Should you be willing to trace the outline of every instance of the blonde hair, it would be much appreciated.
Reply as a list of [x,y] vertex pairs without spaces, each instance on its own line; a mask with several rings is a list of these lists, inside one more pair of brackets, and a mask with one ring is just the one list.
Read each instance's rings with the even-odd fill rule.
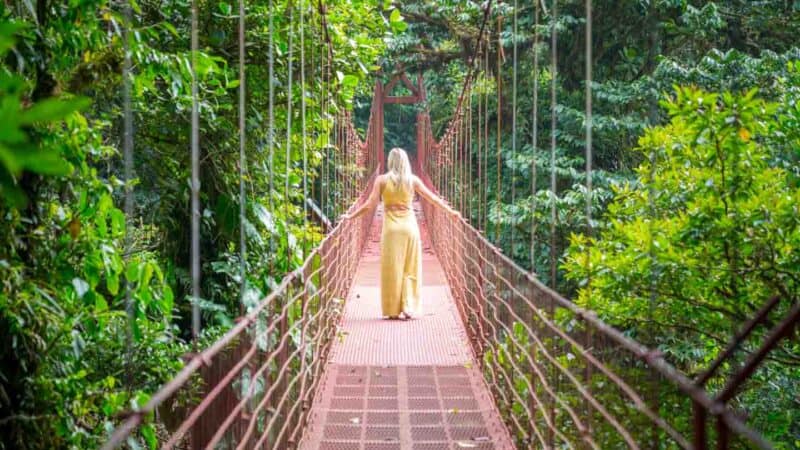
[[388,156],[387,167],[388,168],[387,173],[389,179],[398,187],[403,187],[409,190],[413,190],[413,176],[408,156],[406,152],[400,148],[392,148]]

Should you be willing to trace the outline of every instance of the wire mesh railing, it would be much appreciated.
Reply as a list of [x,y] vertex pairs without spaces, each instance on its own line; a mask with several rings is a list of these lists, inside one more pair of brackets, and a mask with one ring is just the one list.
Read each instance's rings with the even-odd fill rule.
[[[770,444],[745,424],[743,415],[730,409],[726,393],[739,387],[777,342],[792,333],[800,312],[793,310],[773,328],[762,346],[740,365],[726,355],[739,346],[736,338],[717,363],[739,367],[725,383],[726,389],[712,398],[702,380],[691,380],[668,363],[659,352],[644,347],[547,287],[537,276],[523,269],[486,238],[490,234],[501,243],[501,212],[503,184],[510,188],[511,205],[515,205],[517,161],[517,6],[513,7],[512,54],[510,156],[503,156],[503,40],[502,17],[498,17],[497,32],[484,38],[485,16],[454,113],[440,137],[434,136],[428,111],[418,113],[417,136],[419,158],[416,169],[423,180],[475,223],[463,219],[455,221],[423,201],[431,238],[442,263],[473,348],[506,422],[521,448],[719,448],[773,448]],[[557,87],[558,73],[557,29],[550,30],[550,196],[558,196],[557,151],[559,144]],[[592,234],[592,47],[585,45],[586,74],[585,138],[587,234]],[[535,209],[537,160],[545,156],[538,139],[539,9],[544,3],[534,2],[534,92],[532,109],[531,210]],[[546,276],[555,287],[558,273],[557,213],[555,200],[550,204],[549,272]],[[592,0],[585,1],[586,42],[592,42]],[[534,265],[536,220],[531,220],[530,262]],[[514,248],[514,226],[506,228],[510,249]],[[557,23],[557,1],[549,9],[551,23]],[[497,58],[497,69],[490,68],[490,53]],[[492,102],[488,93],[494,89],[497,102]],[[488,124],[493,121],[496,128],[492,137]],[[492,119],[489,103],[496,103]],[[477,109],[471,103],[477,95]]]
[[[463,220],[454,221],[432,205],[422,202],[436,254],[448,256],[441,260],[457,306],[496,402],[520,448],[706,448],[716,441],[720,426],[738,437],[725,448],[772,448],[759,435],[745,426],[739,417],[713,400],[664,360],[660,353],[643,347],[551,290],[504,255],[477,230]],[[717,429],[707,430],[711,416],[718,420]],[[701,423],[696,421],[697,416],[705,418]]]
[[[117,429],[104,448],[111,449],[121,445],[137,429],[147,426],[147,432],[157,432],[164,448],[216,448],[223,443],[226,448],[288,448],[299,438],[331,344],[336,335],[338,320],[370,226],[371,215],[364,215],[359,219],[340,223],[309,256],[301,267],[287,275],[276,289],[213,345],[194,356],[174,379],[151,398],[147,405],[132,413]],[[201,400],[193,407],[176,407],[187,394]],[[174,428],[167,422],[178,423]]]
[[[301,267],[289,273],[271,293],[237,322],[235,326],[209,347],[192,356],[181,371],[143,405],[127,413],[103,448],[112,449],[126,444],[134,448],[140,438],[166,449],[198,448],[273,449],[292,448],[300,439],[331,345],[337,334],[339,319],[374,215],[366,214],[357,219],[340,222],[308,256]],[[359,156],[367,165],[361,167],[365,174],[340,174],[342,186],[348,187],[342,196],[349,201],[360,193],[369,193],[375,177],[376,159],[365,155],[373,146],[361,141],[350,121],[350,115],[340,115],[342,134],[334,137],[334,144],[343,147],[341,165],[354,164]]]
[[[423,208],[436,254],[448,256],[441,259],[452,292],[475,354],[500,410],[519,448],[577,448],[612,449],[621,448],[686,449],[773,448],[760,435],[745,425],[742,418],[668,363],[659,352],[642,346],[560,295],[506,256],[479,231],[463,219],[455,220],[424,200]],[[458,208],[466,189],[464,149],[472,131],[463,126],[463,117],[460,104],[451,122],[437,143],[424,114],[418,131],[425,139],[426,160],[417,163],[423,181]]]

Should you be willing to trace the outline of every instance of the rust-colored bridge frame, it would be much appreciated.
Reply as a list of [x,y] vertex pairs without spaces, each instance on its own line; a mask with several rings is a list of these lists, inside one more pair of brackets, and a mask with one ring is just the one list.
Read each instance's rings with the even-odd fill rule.
[[[518,448],[590,448],[594,449],[684,448],[688,449],[772,447],[725,406],[725,398],[711,398],[703,388],[704,380],[692,381],[672,367],[660,354],[633,341],[552,290],[510,260],[467,221],[449,218],[425,202],[423,209],[435,250],[441,259],[458,311],[469,335],[471,346]],[[371,213],[336,225],[300,268],[287,275],[276,289],[214,344],[191,358],[181,372],[138,410],[130,412],[103,447],[108,450],[120,446],[143,427],[155,427],[163,448],[215,448],[222,444],[235,449],[289,449],[297,446],[307,421],[311,398],[315,396],[344,305],[372,219]],[[362,201],[383,162],[383,85],[377,84],[365,143],[360,140],[348,113],[338,117],[335,139],[345,162],[366,168],[347,188]],[[443,168],[458,162],[466,147],[461,105],[440,140],[434,139],[427,111],[419,113],[417,171],[428,185],[440,192],[454,192]],[[765,347],[749,358],[741,379],[732,379],[725,392],[730,395],[772,347]],[[798,307],[774,331],[765,346],[788,335],[797,323]],[[753,330],[746,327],[732,346]],[[716,426],[709,431],[712,418]]]

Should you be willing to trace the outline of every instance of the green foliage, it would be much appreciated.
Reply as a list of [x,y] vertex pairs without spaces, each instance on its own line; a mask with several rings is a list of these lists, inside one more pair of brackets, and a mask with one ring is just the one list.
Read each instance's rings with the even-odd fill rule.
[[[44,0],[0,5],[0,261],[0,335],[7,344],[0,353],[0,448],[96,448],[125,410],[137,408],[181,367],[190,334],[189,219],[189,145],[191,100],[190,5],[187,1],[133,2],[132,20],[127,23],[118,3],[99,0],[63,3]],[[367,1],[325,1],[326,32],[322,31],[317,3],[277,1],[247,2],[246,69],[247,91],[245,192],[246,280],[241,280],[239,243],[238,68],[238,18],[231,3],[199,2],[200,51],[196,55],[201,120],[202,292],[203,344],[225,330],[242,310],[254,306],[286,272],[297,267],[322,236],[306,211],[304,200],[310,196],[332,217],[353,198],[341,188],[357,171],[343,165],[330,139],[336,114],[351,107],[355,93],[371,89],[366,81],[384,47],[384,36],[404,29],[404,20],[386,6]],[[122,26],[129,28],[134,136],[134,180],[122,181]],[[152,448],[159,431],[147,424],[130,444]],[[127,182],[134,192],[134,215],[126,217],[121,208]],[[270,85],[273,89],[273,122],[269,123]],[[268,71],[270,48],[274,54],[274,77]],[[327,38],[331,44],[331,62],[327,67]],[[301,83],[301,40],[305,58]],[[289,90],[289,67],[294,71]]]
[[[482,104],[488,118],[486,141],[480,152],[489,155],[481,186],[473,186],[467,197],[476,198],[476,192],[485,191],[489,202],[489,220],[482,224],[486,205],[472,201],[473,218],[505,252],[548,282],[550,245],[550,205],[556,203],[556,255],[561,256],[570,234],[586,230],[584,175],[585,124],[584,69],[584,1],[559,2],[559,21],[552,24],[547,2],[540,3],[540,26],[536,28],[532,4],[519,4],[517,37],[512,34],[513,5],[500,2],[490,11],[487,31],[488,53],[472,99],[473,129],[477,128],[478,104]],[[627,150],[634,147],[645,128],[666,119],[658,109],[659,96],[674,85],[694,84],[712,91],[735,91],[759,87],[766,98],[773,100],[797,83],[788,74],[788,63],[800,58],[790,30],[800,30],[796,4],[780,2],[615,2],[593,2],[595,12],[593,50],[593,144],[594,190],[592,194],[594,217],[600,216],[614,186],[628,182],[642,155]],[[447,123],[460,91],[452,87],[460,85],[475,47],[483,12],[479,4],[441,1],[437,2],[406,2],[401,9],[409,23],[409,31],[389,40],[389,51],[408,70],[424,70],[435,134]],[[550,192],[550,123],[551,111],[550,36],[554,27],[558,32],[558,57],[556,162],[557,194]],[[518,44],[518,89],[516,114],[517,150],[511,151],[513,42]],[[533,124],[534,54],[539,56],[538,122]],[[576,286],[559,276],[555,283],[563,293],[571,293]],[[501,119],[500,148],[496,148],[497,119]],[[500,184],[497,180],[497,153],[500,157]],[[496,89],[498,74],[503,79],[500,93]],[[539,176],[531,180],[534,161]],[[538,142],[533,142],[533,129],[538,129]],[[538,32],[538,45],[534,45],[534,32]],[[480,155],[473,147],[473,161]],[[473,163],[473,180],[478,175]]]
[[[786,305],[796,298],[796,268],[790,277],[778,271],[792,269],[794,244],[783,245],[797,225],[789,218],[799,182],[798,97],[799,85],[797,35],[800,30],[798,2],[700,2],[682,1],[640,2],[593,1],[593,189],[591,199],[592,224],[587,221],[585,161],[585,2],[571,0],[559,3],[559,20],[550,17],[549,2],[521,3],[517,13],[519,32],[513,35],[513,4],[499,2],[489,13],[486,54],[471,97],[472,128],[485,130],[472,136],[472,186],[460,186],[449,177],[441,183],[452,201],[466,192],[465,216],[515,261],[566,296],[580,296],[588,305],[606,312],[603,317],[644,342],[659,346],[690,374],[712,359],[742,321],[784,282]],[[673,290],[660,293],[655,317],[668,319],[668,328],[641,322],[650,307],[647,250],[649,199],[642,169],[649,167],[649,150],[639,149],[641,135],[654,136],[653,127],[673,120],[670,109],[659,109],[659,99],[674,86],[692,85],[710,93],[758,91],[765,110],[755,114],[746,147],[729,150],[732,155],[703,162],[702,170],[680,169],[677,162],[665,163],[662,149],[654,167],[671,167],[683,177],[658,196],[658,218],[666,220],[687,198],[686,187],[697,187],[694,199],[700,215],[680,226],[700,227],[695,235],[672,235],[686,230],[669,221],[655,228],[656,245],[680,244],[671,265],[657,268],[660,278],[669,274]],[[471,56],[475,54],[483,4],[445,1],[429,2],[404,2],[402,9],[410,30],[389,40],[389,52],[408,70],[424,71],[435,135],[449,121]],[[788,449],[800,433],[789,425],[800,409],[796,401],[786,400],[772,410],[764,399],[781,391],[797,398],[797,349],[783,348],[737,400],[756,426]],[[720,251],[713,243],[699,244],[707,233],[714,233],[714,244],[732,238],[728,245],[748,262],[732,269],[720,262]],[[606,269],[583,270],[587,225],[602,235],[590,259]],[[558,30],[556,105],[551,104],[551,32]],[[727,287],[729,269],[755,279],[752,283],[736,280],[737,293],[729,300],[715,290]],[[721,176],[712,174],[713,163],[722,160],[728,164],[724,188],[738,193],[708,197],[702,190],[722,190]],[[736,207],[736,219],[710,221],[723,200]],[[780,220],[759,218],[760,202],[785,210]],[[608,296],[590,304],[586,285],[590,272],[593,289],[609,289]],[[513,42],[518,43],[516,111],[513,107]],[[557,124],[554,168],[551,162],[551,116],[554,112]],[[730,175],[733,153],[744,166],[742,175]],[[785,258],[777,270],[769,259],[773,246]],[[721,105],[740,100],[749,105],[738,95],[717,94]],[[627,196],[639,196],[637,209],[621,209]],[[683,146],[686,129],[668,125]],[[626,252],[627,258],[605,261],[613,251]],[[550,280],[551,253],[558,267],[555,280]],[[686,254],[685,244],[697,245],[697,254]],[[751,196],[742,186],[764,188]],[[516,152],[512,147],[511,132],[516,123]],[[556,193],[551,190],[550,171],[555,173]],[[623,225],[631,228],[628,233],[611,234]],[[704,331],[691,333],[676,326],[689,326]],[[535,6],[540,6],[539,26],[535,27]],[[619,285],[602,285],[605,279],[620,280]],[[534,70],[534,55],[538,55],[539,70]],[[632,282],[645,291],[630,291]],[[752,349],[762,332],[747,345]],[[441,170],[452,178],[452,167]],[[688,257],[689,269],[679,265]],[[752,119],[736,117],[734,123]],[[731,111],[744,107],[729,104]],[[714,186],[702,185],[712,178]]]
[[[20,177],[24,172],[41,175],[67,175],[71,166],[62,158],[61,150],[57,144],[50,142],[48,146],[37,145],[37,133],[47,133],[46,126],[58,126],[60,121],[78,110],[85,109],[88,104],[87,98],[51,98],[42,100],[23,108],[23,98],[26,88],[24,78],[3,69],[0,73],[0,159],[0,195],[7,202],[16,207],[24,207],[28,199],[20,183]],[[15,44],[15,34],[24,29],[24,24],[17,22],[1,22],[0,27],[0,60]]]
[[[671,119],[669,124],[649,129],[640,140],[638,150],[645,160],[638,168],[636,181],[617,188],[603,220],[607,224],[596,239],[574,234],[564,264],[568,277],[577,282],[590,279],[591,284],[580,289],[577,302],[642,342],[663,349],[674,363],[692,376],[707,367],[727,344],[728,337],[773,295],[781,297],[779,312],[800,301],[800,210],[800,190],[780,163],[780,148],[769,143],[784,132],[778,127],[780,106],[757,98],[755,89],[741,95],[726,93],[719,95],[692,88],[677,88],[675,97],[662,103]],[[790,392],[798,392],[797,378],[800,353],[796,343],[784,342],[749,386],[751,392],[739,399],[742,407],[753,413],[753,422],[777,442],[790,442],[798,419],[796,400],[784,398],[782,404],[768,407],[758,397],[765,398],[774,389],[771,380]],[[791,413],[777,416],[767,413],[768,408]],[[759,345],[763,331],[745,347]],[[797,99],[791,99],[789,109],[793,109]]]

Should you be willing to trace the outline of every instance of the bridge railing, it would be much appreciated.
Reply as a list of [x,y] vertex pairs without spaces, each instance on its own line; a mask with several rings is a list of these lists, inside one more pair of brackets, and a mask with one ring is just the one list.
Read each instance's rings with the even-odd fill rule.
[[[360,218],[338,223],[297,269],[289,273],[271,293],[237,322],[235,326],[209,347],[190,357],[183,369],[144,404],[127,414],[103,448],[111,449],[140,441],[157,441],[160,449],[189,448],[282,449],[293,448],[300,438],[333,340],[337,338],[338,323],[374,214],[364,214]],[[334,135],[334,145],[343,150],[341,165],[353,163],[358,155],[373,148],[371,144],[362,142],[349,122],[349,115],[343,115],[341,132]],[[361,194],[354,204],[362,202],[369,193],[376,174],[374,158],[369,158],[367,176],[341,174],[346,191],[341,193],[344,200]]]
[[138,429],[141,434],[156,433],[163,449],[178,448],[271,448],[288,449],[299,439],[331,345],[336,336],[338,322],[372,219],[372,215],[366,214],[360,218],[339,223],[297,270],[288,274],[276,289],[213,345],[192,357],[180,373],[151,398],[145,406],[134,412],[120,425],[104,448],[111,449],[122,444]]
[[723,405],[716,403],[699,387],[669,364],[660,354],[637,343],[553,291],[507,257],[464,219],[454,220],[427,202],[422,203],[436,253],[448,256],[441,259],[454,297],[472,345],[497,404],[520,448],[583,448],[606,449],[629,448],[672,448],[705,449],[716,443],[717,448],[772,448]]

